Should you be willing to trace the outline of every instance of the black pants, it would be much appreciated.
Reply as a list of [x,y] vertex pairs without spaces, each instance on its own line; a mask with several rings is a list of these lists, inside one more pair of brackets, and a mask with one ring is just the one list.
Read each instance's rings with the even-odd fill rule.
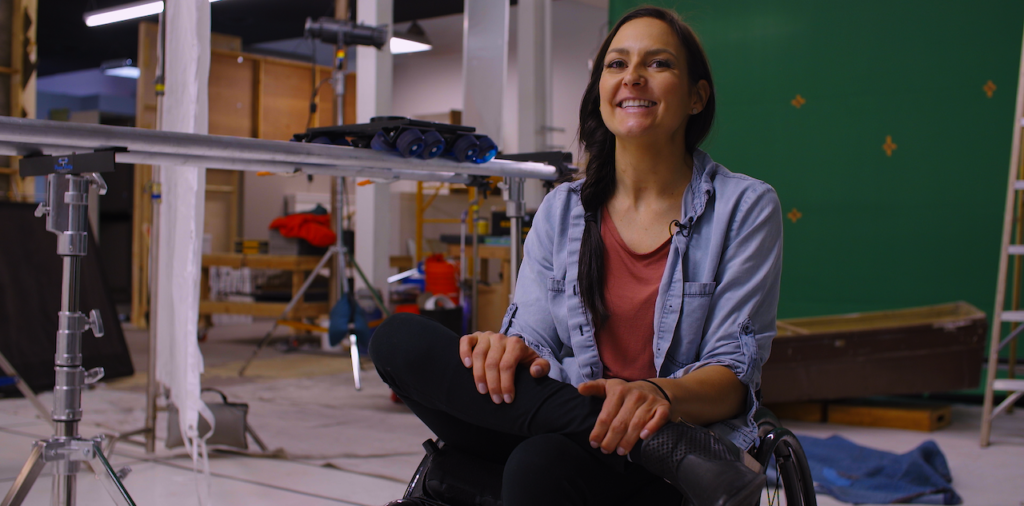
[[518,368],[515,378],[515,400],[510,404],[494,404],[489,396],[476,390],[471,370],[462,365],[458,350],[459,336],[432,320],[409,314],[396,314],[381,324],[370,343],[370,354],[381,377],[418,417],[446,444],[485,459],[504,465],[502,497],[505,506],[582,505],[679,505],[683,497],[672,486],[621,456],[603,454],[589,445],[589,435],[601,410],[603,399],[582,396],[572,385],[548,378],[532,379],[525,367]]

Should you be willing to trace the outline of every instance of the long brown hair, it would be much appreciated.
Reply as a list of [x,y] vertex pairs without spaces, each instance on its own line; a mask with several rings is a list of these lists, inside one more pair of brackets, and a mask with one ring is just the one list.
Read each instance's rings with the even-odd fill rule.
[[656,7],[640,7],[624,15],[611,30],[602,44],[593,65],[592,73],[581,103],[578,136],[588,157],[584,180],[580,189],[580,196],[587,217],[581,243],[579,262],[579,279],[581,298],[596,330],[607,317],[606,305],[603,296],[604,274],[603,244],[596,216],[614,193],[615,185],[615,138],[604,123],[600,110],[600,82],[604,67],[604,60],[612,40],[624,24],[639,18],[653,18],[663,21],[672,29],[686,52],[687,75],[692,86],[703,80],[708,83],[710,90],[705,106],[698,114],[690,116],[684,135],[686,152],[692,154],[707,136],[712,126],[715,113],[715,93],[709,63],[697,36],[674,12]]

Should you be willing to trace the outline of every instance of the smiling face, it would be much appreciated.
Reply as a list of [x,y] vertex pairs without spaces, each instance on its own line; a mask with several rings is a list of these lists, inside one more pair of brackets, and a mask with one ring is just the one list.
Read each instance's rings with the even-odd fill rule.
[[700,86],[691,85],[687,73],[686,52],[672,29],[663,21],[652,18],[637,18],[623,25],[612,40],[604,60],[600,83],[600,112],[605,125],[618,140],[641,137],[683,143],[686,123],[694,108],[699,112],[703,107],[705,94]]

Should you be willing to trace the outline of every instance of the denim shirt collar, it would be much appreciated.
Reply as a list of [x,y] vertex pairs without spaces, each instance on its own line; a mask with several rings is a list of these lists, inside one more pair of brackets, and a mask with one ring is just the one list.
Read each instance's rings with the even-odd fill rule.
[[684,220],[690,225],[703,213],[708,202],[714,192],[713,180],[714,174],[713,164],[709,163],[711,158],[704,152],[697,149],[694,154],[693,173],[690,184],[685,195],[682,213]]

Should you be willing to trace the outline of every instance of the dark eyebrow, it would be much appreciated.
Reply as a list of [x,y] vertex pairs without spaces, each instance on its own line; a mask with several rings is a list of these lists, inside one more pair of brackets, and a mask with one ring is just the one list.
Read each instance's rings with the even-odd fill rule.
[[[644,56],[650,56],[654,54],[667,54],[675,58],[676,54],[672,51],[666,48],[652,48],[654,49],[647,50],[644,54]],[[613,48],[608,50],[608,54],[614,53],[626,55],[630,53],[628,49],[622,48]]]

